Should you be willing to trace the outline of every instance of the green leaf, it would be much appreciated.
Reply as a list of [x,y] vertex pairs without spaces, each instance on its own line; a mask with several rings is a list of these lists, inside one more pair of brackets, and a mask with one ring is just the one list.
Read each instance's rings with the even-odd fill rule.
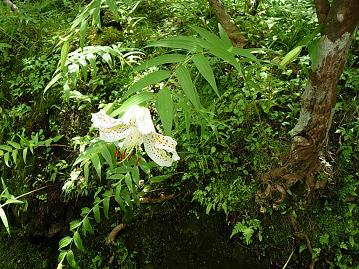
[[156,106],[158,112],[163,126],[164,132],[167,136],[171,134],[173,118],[174,115],[173,110],[173,102],[171,93],[169,89],[168,88],[164,88],[159,91],[157,95]]
[[[83,49],[85,45],[86,37],[86,31],[87,33],[88,25],[87,20],[83,20],[80,27],[80,47]],[[87,67],[84,68],[87,70]],[[87,78],[87,73],[86,76]],[[81,66],[82,68],[82,65]]]
[[17,149],[21,149],[20,143],[19,145],[17,142],[11,141],[7,141],[7,143],[11,145],[13,147]]
[[140,93],[135,95],[126,100],[119,108],[113,111],[110,115],[113,117],[115,117],[125,112],[130,106],[137,105],[153,100],[156,95],[154,93],[150,92],[142,92]]
[[226,32],[220,23],[218,23],[219,33],[221,40],[225,43],[228,48],[232,47],[232,43]]
[[112,154],[110,152],[106,144],[104,143],[102,143],[99,147],[100,152],[101,154],[104,158],[107,163],[110,167],[113,167],[114,163],[114,159]]
[[284,67],[296,59],[300,54],[303,47],[304,46],[298,46],[296,47],[286,54],[282,60],[279,65],[282,67]]
[[72,268],[78,268],[78,266],[75,260],[74,255],[72,250],[68,250],[67,253],[66,257],[67,261]]
[[244,49],[235,47],[230,50],[230,51],[235,54],[235,55],[244,57],[250,59],[248,60],[256,61],[254,62],[259,63],[259,60],[251,53],[252,49]]
[[22,154],[24,163],[26,164],[27,153],[28,151],[28,147],[25,147],[23,150]]
[[197,110],[201,110],[202,106],[200,102],[198,94],[195,88],[188,70],[185,66],[181,65],[176,69],[176,75],[179,82],[187,97]]
[[103,205],[104,215],[107,220],[109,217],[109,209],[110,201],[110,197],[105,197],[103,201]]
[[133,191],[132,179],[130,174],[128,172],[125,176],[125,182],[127,186],[129,191],[132,193]]
[[233,45],[231,43],[228,47],[228,43],[222,40],[216,35],[203,28],[195,26],[191,26],[191,28],[210,43],[211,47],[215,47],[223,49],[227,49]]
[[71,236],[67,236],[63,238],[59,241],[59,249],[61,249],[67,246],[72,242],[73,238],[69,237]]
[[139,182],[140,178],[139,170],[138,166],[134,166],[131,171],[132,178],[134,182],[137,186],[139,186]]
[[93,208],[93,215],[94,213],[95,221],[98,223],[100,223],[101,219],[100,213],[100,209],[98,204],[96,204]]
[[117,0],[106,0],[106,4],[107,4],[112,13],[117,14],[118,12],[118,7],[116,1]]
[[61,77],[62,79],[62,73],[59,73],[54,77],[52,79],[47,85],[44,90],[44,93],[46,93],[46,91],[52,87]]
[[149,68],[155,66],[172,63],[184,62],[186,60],[186,56],[179,54],[166,54],[151,59],[146,61],[139,66],[135,67],[134,70],[139,71],[141,71]]
[[7,145],[0,145],[0,149],[2,149],[2,150],[11,152],[13,149],[13,148]]
[[218,91],[212,68],[211,67],[206,57],[201,54],[197,54],[192,57],[192,59],[197,68],[201,74],[207,81],[211,86],[219,98],[219,96],[220,96]]
[[66,60],[69,52],[70,44],[69,40],[65,40],[67,41],[64,41],[61,51],[60,64],[61,70],[63,70],[65,66]]
[[145,76],[133,84],[128,90],[125,94],[124,97],[126,97],[138,91],[142,91],[145,88],[153,84],[155,84],[166,79],[170,77],[171,73],[168,71],[163,70],[160,70],[153,72]]
[[71,221],[70,226],[69,224],[70,228],[70,231],[73,231],[80,226],[81,226],[82,222],[81,221],[77,219],[78,220]]
[[66,257],[67,253],[67,251],[63,250],[62,250],[59,255],[58,258],[58,262],[61,263],[63,262]]
[[209,51],[210,53],[219,58],[227,62],[233,66],[240,74],[241,75],[243,75],[242,70],[240,65],[237,61],[233,54],[232,54],[226,50],[225,50],[218,48],[211,48]]
[[91,162],[92,162],[95,169],[99,178],[101,179],[101,164],[100,159],[97,153],[95,153],[91,155]]
[[183,36],[176,36],[174,37],[170,37],[150,43],[147,47],[162,47],[179,49],[183,49],[194,52],[198,52],[202,50],[202,48],[207,48],[211,46],[207,41],[199,39],[195,37]]
[[[8,233],[9,234],[10,234],[10,230],[6,214],[5,213],[5,212],[2,207],[0,207],[0,217]],[[0,205],[1,206],[1,203]]]
[[167,179],[172,177],[174,175],[170,174],[169,175],[165,175],[155,176],[151,178],[150,177],[150,182],[153,183],[159,183]]
[[83,219],[83,223],[82,230],[83,228],[83,233],[85,236],[87,231],[88,232],[92,235],[94,234],[94,231],[92,225],[91,225],[88,217],[86,217]]
[[12,157],[15,165],[17,162],[17,160],[18,150],[16,149],[12,151]]
[[8,152],[7,151],[4,155],[4,161],[6,165],[6,166],[10,167],[9,162],[10,157],[10,153]]
[[73,239],[75,244],[78,249],[84,252],[85,251],[80,235],[78,231],[77,230],[74,234]]
[[89,168],[89,162],[86,162],[83,169],[84,173],[84,177],[87,182],[88,180],[90,171]]

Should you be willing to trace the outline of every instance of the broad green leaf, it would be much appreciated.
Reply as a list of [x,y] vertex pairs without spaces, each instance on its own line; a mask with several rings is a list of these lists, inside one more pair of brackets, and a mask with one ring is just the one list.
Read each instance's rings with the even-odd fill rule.
[[62,250],[59,255],[58,258],[58,262],[61,263],[63,262],[66,257],[67,253],[67,251],[63,250]]
[[62,79],[62,73],[58,73],[55,77],[53,77],[49,83],[47,85],[44,90],[44,93],[46,93],[46,91],[52,87],[61,77]]
[[68,250],[67,253],[66,257],[67,261],[72,268],[78,268],[78,266],[75,260],[74,255],[72,250]]
[[82,242],[81,237],[78,231],[77,230],[74,234],[73,239],[75,244],[78,249],[84,252],[85,250]]
[[167,87],[160,90],[157,95],[156,106],[158,112],[163,126],[164,132],[167,136],[171,134],[173,118],[174,115],[173,110],[173,103],[172,96],[170,91]]
[[69,40],[65,40],[62,47],[61,51],[60,64],[61,70],[64,70],[65,65],[67,58],[69,52],[70,44]]
[[228,43],[222,40],[216,35],[203,28],[196,26],[192,26],[191,28],[196,32],[203,38],[205,39],[210,43],[211,47],[215,47],[223,49],[227,49],[232,46],[231,43],[228,47]]
[[240,74],[241,75],[243,75],[242,70],[240,65],[237,61],[233,54],[232,54],[226,50],[225,50],[218,48],[211,48],[209,51],[210,53],[219,58],[227,62],[233,66]]
[[93,10],[92,22],[92,26],[94,26],[100,28],[101,28],[101,17],[100,19],[101,6],[100,8],[101,1],[98,1],[99,3],[97,7]]
[[[2,207],[0,207],[0,217],[8,233],[9,234],[10,234],[10,230],[6,214],[5,213],[5,212]],[[0,205],[1,206],[1,203]]]
[[279,65],[282,67],[284,67],[296,59],[300,54],[303,47],[304,46],[298,46],[296,47],[286,54],[282,60]]
[[130,174],[128,172],[125,176],[125,182],[127,186],[129,191],[132,193],[133,191],[132,179]]
[[170,37],[150,43],[147,47],[162,47],[178,49],[183,49],[194,52],[198,52],[202,50],[202,48],[208,48],[211,46],[207,41],[199,39],[199,38],[187,36],[176,36],[174,37]]
[[69,237],[71,236],[67,236],[63,238],[59,241],[59,249],[61,249],[67,246],[72,242],[73,238]]
[[20,143],[19,145],[17,142],[12,141],[8,141],[6,142],[12,146],[17,149],[21,149]]
[[113,111],[110,115],[113,117],[115,117],[125,112],[130,106],[137,105],[153,100],[156,95],[154,93],[150,92],[142,92],[133,96],[128,99],[117,109]]
[[186,60],[186,56],[179,54],[166,54],[151,59],[144,62],[141,65],[134,68],[137,71],[141,71],[149,68],[155,66],[159,66],[165,64],[174,63],[183,62]]
[[92,162],[95,169],[99,178],[101,179],[101,164],[100,159],[98,155],[98,154],[95,153],[91,155],[91,162]]
[[124,97],[126,97],[138,91],[141,91],[145,88],[153,84],[155,84],[166,79],[170,77],[171,73],[168,71],[162,70],[158,70],[147,75],[142,78],[134,83],[128,90],[125,94]]
[[81,226],[82,222],[81,221],[77,219],[78,220],[71,221],[69,227],[70,225],[70,231],[73,231],[80,226]]
[[[88,27],[87,20],[83,20],[80,27],[80,45],[81,49],[83,49],[85,45],[86,38],[86,34]],[[88,69],[85,66],[86,70]],[[87,78],[87,73],[86,76]]]
[[10,157],[10,153],[8,152],[7,151],[4,155],[4,161],[6,165],[6,166],[10,167],[9,162]]
[[17,161],[18,150],[16,149],[12,151],[12,157],[15,165],[16,165]]
[[92,235],[94,234],[94,231],[92,225],[91,225],[88,217],[85,217],[83,220],[83,226],[82,224],[83,233],[85,236],[87,231],[88,232]]
[[110,197],[105,197],[103,201],[103,205],[104,215],[107,220],[109,217],[109,209],[110,201]]
[[114,163],[113,155],[110,152],[106,144],[104,143],[102,144],[101,144],[99,148],[102,156],[103,156],[105,160],[110,167],[113,167]]
[[89,162],[86,162],[84,165],[83,172],[84,170],[84,177],[87,182],[89,178],[90,169],[89,168]]
[[198,94],[195,88],[188,70],[185,66],[182,65],[176,68],[176,75],[179,82],[187,97],[197,110],[201,110],[202,107],[200,103]]
[[201,54],[197,54],[192,57],[192,59],[197,68],[201,74],[207,81],[211,86],[219,98],[219,96],[220,96],[218,91],[212,68],[211,67],[206,57]]
[[244,57],[250,59],[248,60],[256,61],[254,62],[259,63],[259,60],[251,53],[252,49],[246,49],[235,47],[230,50],[230,51],[235,54],[235,55]]
[[232,48],[232,43],[226,32],[220,23],[218,23],[219,34],[221,39],[226,45],[226,47],[230,48],[231,46]]
[[27,155],[28,149],[28,147],[25,147],[23,150],[22,154],[24,163],[26,164]]
[[132,178],[135,184],[138,186],[139,184],[140,177],[139,170],[138,166],[134,166],[131,171]]
[[100,213],[100,209],[98,204],[96,204],[93,208],[94,218],[95,216],[95,221],[98,223],[100,223],[101,219]]
[[7,145],[0,145],[0,149],[1,149],[5,151],[12,151],[13,148]]

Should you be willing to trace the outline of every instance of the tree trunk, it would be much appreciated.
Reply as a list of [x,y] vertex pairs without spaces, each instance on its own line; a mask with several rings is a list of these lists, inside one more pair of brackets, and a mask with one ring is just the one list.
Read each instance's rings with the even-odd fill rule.
[[238,29],[232,21],[231,17],[229,15],[226,11],[220,0],[208,0],[209,3],[216,17],[224,29],[231,40],[234,46],[240,47],[244,47],[246,45],[247,41],[240,33]]
[[3,0],[3,4],[10,7],[13,12],[18,11],[18,8],[17,7],[12,1],[8,0]]
[[[317,54],[316,61],[312,63],[312,69],[309,75],[309,82],[302,96],[302,107],[297,125],[294,128],[290,133],[293,138],[289,155],[284,165],[274,169],[261,177],[265,189],[257,194],[257,198],[259,203],[263,205],[267,205],[273,201],[275,206],[280,203],[285,199],[287,191],[293,185],[298,182],[302,182],[306,184],[305,195],[308,199],[312,196],[313,190],[322,186],[316,181],[316,177],[324,168],[320,159],[323,147],[327,140],[329,130],[331,126],[336,100],[336,86],[347,60],[352,35],[359,20],[359,0],[335,0],[330,8],[329,12],[321,12],[317,12],[319,22],[322,20],[323,32],[317,46]],[[325,4],[327,1],[316,0]],[[325,20],[323,17],[325,13],[327,13]]]

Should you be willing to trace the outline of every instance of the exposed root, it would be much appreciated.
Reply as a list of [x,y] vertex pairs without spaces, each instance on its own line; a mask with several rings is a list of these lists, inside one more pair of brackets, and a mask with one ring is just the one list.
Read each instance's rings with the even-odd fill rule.
[[123,223],[122,223],[118,225],[110,232],[111,233],[107,236],[106,243],[106,244],[110,245],[114,245],[115,244],[115,240],[119,232],[123,230],[127,225]]
[[140,203],[145,204],[158,203],[170,200],[175,198],[176,196],[173,194],[167,195],[161,194],[160,197],[153,198],[151,197],[144,197],[140,198]]

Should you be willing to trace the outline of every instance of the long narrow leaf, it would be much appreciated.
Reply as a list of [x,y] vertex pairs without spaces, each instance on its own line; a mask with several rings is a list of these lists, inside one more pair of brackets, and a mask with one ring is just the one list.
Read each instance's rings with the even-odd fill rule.
[[176,63],[185,61],[186,57],[186,56],[179,54],[165,54],[146,61],[139,66],[138,66],[134,69],[137,71],[141,71],[149,68],[155,66],[157,66],[170,63]]
[[197,54],[192,57],[192,59],[197,68],[201,74],[207,81],[211,86],[217,95],[218,97],[219,95],[219,94],[214,76],[212,69],[206,57],[201,54]]
[[163,125],[164,132],[167,136],[171,134],[173,118],[173,102],[171,93],[169,89],[167,88],[162,88],[157,95],[156,107]]
[[170,77],[171,73],[168,71],[163,70],[160,70],[153,72],[145,76],[138,81],[133,84],[125,94],[124,98],[138,91],[140,91],[149,86],[153,84],[155,84],[166,79]]

